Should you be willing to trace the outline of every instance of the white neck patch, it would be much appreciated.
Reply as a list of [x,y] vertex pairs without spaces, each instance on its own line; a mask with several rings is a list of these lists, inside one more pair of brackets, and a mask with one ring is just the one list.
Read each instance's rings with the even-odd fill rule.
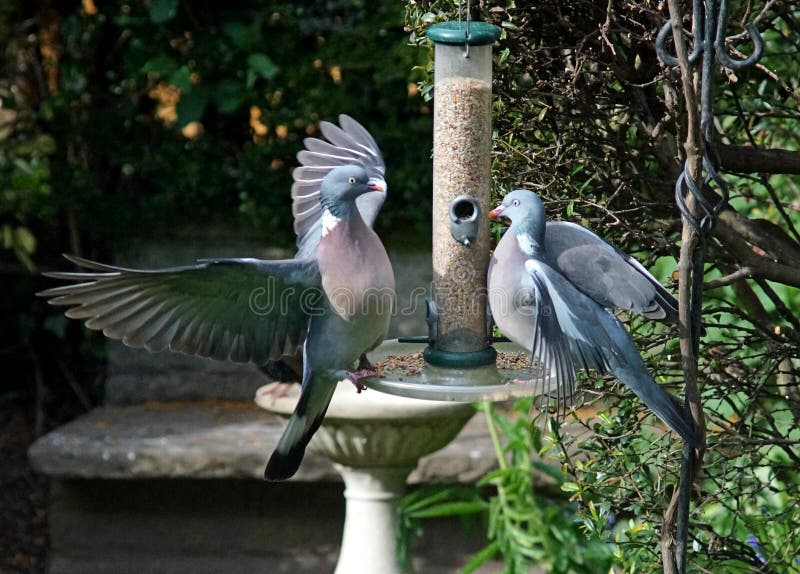
[[520,249],[527,255],[533,256],[534,252],[534,244],[532,240],[529,235],[522,233],[524,234],[517,234],[516,236]]
[[322,237],[324,237],[337,226],[341,219],[332,214],[326,207],[323,211],[321,218],[322,230]]

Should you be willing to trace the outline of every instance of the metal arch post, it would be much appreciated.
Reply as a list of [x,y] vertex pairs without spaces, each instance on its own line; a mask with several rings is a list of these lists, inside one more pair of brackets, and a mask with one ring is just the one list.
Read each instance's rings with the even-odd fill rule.
[[[754,47],[751,55],[741,60],[733,59],[725,49],[725,33],[728,21],[728,0],[693,0],[694,44],[688,58],[690,64],[695,65],[702,56],[700,105],[701,129],[704,144],[703,149],[702,165],[706,175],[701,182],[695,181],[689,173],[688,161],[676,182],[675,198],[683,219],[695,230],[698,241],[691,256],[692,260],[689,333],[692,348],[697,356],[702,328],[702,295],[706,237],[712,229],[717,216],[727,203],[729,196],[729,187],[717,170],[718,158],[713,135],[713,89],[714,67],[716,63],[735,71],[742,70],[756,64],[763,53],[764,41],[751,21],[744,26]],[[680,574],[686,573],[690,508],[694,458],[693,449],[685,441],[681,453],[681,466],[676,524],[675,570]],[[665,66],[677,66],[678,60],[666,49],[666,42],[671,33],[671,22],[667,21],[659,31],[655,44],[657,55]],[[712,184],[719,189],[722,198],[713,206],[702,191],[704,187]],[[694,197],[703,214],[699,219],[686,205],[689,196]],[[692,420],[687,397],[685,408],[687,419]]]

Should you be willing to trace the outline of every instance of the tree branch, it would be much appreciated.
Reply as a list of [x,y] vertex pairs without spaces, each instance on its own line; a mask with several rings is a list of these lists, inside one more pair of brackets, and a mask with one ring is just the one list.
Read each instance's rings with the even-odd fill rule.
[[749,267],[743,267],[723,277],[711,280],[704,284],[704,290],[710,290],[729,285],[741,280],[753,277],[753,269]]
[[[771,319],[768,313],[752,288],[747,282],[740,282],[733,285],[733,288],[736,295],[743,303],[743,307],[748,309],[747,318],[770,339],[781,341],[775,329],[776,325]],[[800,343],[800,334],[792,329],[788,328],[782,328],[779,333],[785,338],[790,339],[796,343]]]
[[790,237],[780,228],[771,222],[761,219],[755,220],[742,216],[733,209],[729,208],[721,211],[718,218],[717,231],[722,231],[726,237],[730,235],[729,231],[753,245],[758,247],[770,256],[774,260],[800,267],[800,245]]
[[746,146],[733,146],[720,144],[716,146],[721,166],[726,170],[743,173],[767,173],[790,174],[800,174],[800,151],[795,151],[779,149],[762,149]]
[[[793,286],[800,287],[800,269],[794,261],[794,257],[787,257],[785,253],[781,251],[783,256],[781,261],[789,261],[791,264],[786,264],[760,254],[755,251],[753,246],[729,224],[735,220],[727,216],[719,218],[714,229],[714,235],[739,262],[741,266],[750,268],[750,277],[757,277]],[[720,215],[727,214],[733,210],[724,210]]]

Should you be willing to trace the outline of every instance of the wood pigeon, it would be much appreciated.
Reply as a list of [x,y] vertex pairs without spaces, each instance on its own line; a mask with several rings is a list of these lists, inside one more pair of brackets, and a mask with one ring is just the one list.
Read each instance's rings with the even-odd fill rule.
[[394,300],[394,276],[388,256],[379,238],[363,220],[356,205],[357,198],[380,188],[360,165],[345,165],[329,170],[320,183],[320,232],[315,258],[267,261],[254,259],[200,260],[196,265],[154,270],[139,270],[116,267],[67,256],[69,260],[92,271],[73,273],[47,273],[50,277],[78,282],[40,292],[51,304],[69,306],[66,316],[86,320],[86,325],[128,345],[158,351],[166,349],[221,360],[262,364],[266,359],[292,354],[302,346],[303,362],[302,392],[295,410],[267,466],[264,477],[271,480],[287,479],[297,471],[308,443],[322,421],[338,381],[346,377],[358,385],[358,379],[375,374],[368,364],[361,364],[362,370],[349,372],[362,355],[384,341],[388,328]]
[[[293,170],[292,205],[297,248],[296,259],[314,259],[322,234],[322,209],[319,199],[321,181],[330,171],[339,165],[359,165],[364,168],[375,191],[363,194],[355,201],[359,212],[367,225],[372,227],[386,197],[385,164],[377,144],[371,134],[358,122],[349,116],[343,114],[339,116],[339,126],[327,121],[320,122],[320,130],[325,139],[309,138],[304,139],[305,150],[298,152],[297,157],[300,166]],[[298,382],[302,377],[302,353],[298,352],[267,361],[258,367],[271,380],[277,382]],[[366,357],[361,357],[362,364],[366,361]]]
[[576,366],[614,375],[629,388],[664,422],[695,448],[700,441],[676,400],[653,380],[626,329],[608,308],[616,307],[638,312],[650,317],[672,320],[676,317],[676,301],[638,262],[613,248],[591,232],[577,225],[564,223],[545,223],[545,208],[539,197],[531,191],[515,190],[505,196],[500,206],[490,212],[489,217],[503,216],[511,220],[511,225],[495,249],[488,271],[488,297],[493,317],[500,330],[513,341],[531,350],[532,357],[542,369],[546,382],[555,384],[560,399],[574,393]]

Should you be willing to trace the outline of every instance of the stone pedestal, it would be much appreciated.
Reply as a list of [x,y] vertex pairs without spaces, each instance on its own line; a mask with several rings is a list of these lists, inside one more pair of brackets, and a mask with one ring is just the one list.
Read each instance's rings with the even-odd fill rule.
[[403,574],[394,558],[396,552],[397,502],[404,492],[406,480],[412,469],[408,467],[361,469],[336,464],[335,467],[345,482],[346,515],[339,560],[334,574],[354,574],[380,572],[387,574]]
[[[323,454],[334,462],[345,483],[346,515],[341,551],[335,574],[402,574],[396,560],[396,501],[404,492],[406,479],[421,457],[443,447],[453,440],[475,411],[470,405],[410,399],[371,391],[359,393],[349,381],[342,381],[339,385],[320,429],[310,443],[310,449]],[[300,390],[296,386],[281,398],[263,392],[257,395],[257,403],[269,411],[288,416],[294,409]]]

